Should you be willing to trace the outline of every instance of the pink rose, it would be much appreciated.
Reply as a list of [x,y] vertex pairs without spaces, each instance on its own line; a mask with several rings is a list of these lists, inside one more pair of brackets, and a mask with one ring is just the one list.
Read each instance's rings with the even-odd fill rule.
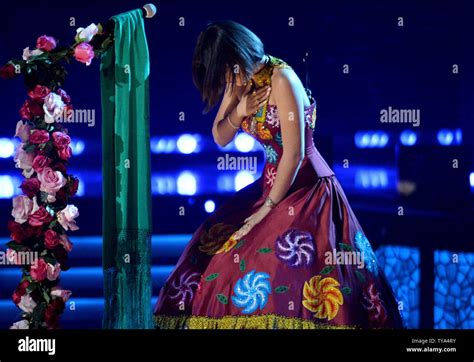
[[31,134],[29,140],[29,142],[35,144],[39,144],[46,143],[49,139],[49,133],[45,130],[34,130]]
[[41,183],[40,190],[48,193],[54,195],[62,187],[66,184],[66,180],[63,175],[60,171],[55,171],[49,167],[45,167],[42,172],[38,174],[38,178]]
[[48,266],[47,271],[47,279],[51,281],[53,281],[57,279],[59,275],[61,270],[60,268],[60,264],[58,262],[57,264],[53,266],[53,265],[48,263],[47,266]]
[[79,228],[76,224],[75,218],[79,216],[78,208],[73,205],[67,205],[64,209],[58,212],[57,215],[58,220],[61,225],[65,230],[69,230],[69,229],[73,231],[80,229]]
[[33,57],[36,56],[43,54],[43,51],[39,49],[35,49],[31,51],[30,51],[29,47],[27,47],[23,49],[23,53],[22,56],[23,60],[27,61],[28,60],[33,56]]
[[28,221],[31,226],[41,226],[46,223],[48,223],[52,221],[53,217],[46,209],[45,207],[41,206],[40,206],[37,211],[33,213],[29,216]]
[[57,287],[53,287],[51,292],[51,296],[55,297],[62,298],[64,302],[67,302],[72,294],[70,290],[64,290],[59,287],[55,286]]
[[74,53],[74,57],[75,57],[77,61],[84,63],[88,66],[90,65],[94,55],[93,47],[90,44],[86,43],[81,43],[75,47]]
[[53,138],[54,144],[57,148],[61,149],[66,147],[70,145],[71,139],[68,135],[62,132],[57,131],[52,134]]
[[24,142],[28,141],[30,135],[31,127],[27,124],[20,120],[20,121],[17,122],[15,136],[16,137],[20,138],[22,142]]
[[44,261],[45,260],[41,258],[37,260],[36,264],[32,265],[30,269],[30,274],[33,280],[38,281],[42,281],[46,279],[48,270],[48,264]]
[[28,196],[20,195],[13,198],[13,209],[11,214],[14,218],[17,223],[21,224],[25,223],[30,215],[36,212],[39,208],[36,202],[36,197],[32,201]]
[[46,167],[50,165],[51,161],[52,160],[47,157],[42,155],[38,155],[34,158],[32,166],[34,170],[38,173],[41,173],[44,169]]
[[20,143],[16,149],[14,157],[15,167],[23,170],[22,174],[27,178],[29,178],[34,172],[32,166],[34,155],[31,153],[26,152],[23,148],[24,144],[25,143]]
[[24,194],[28,196],[29,198],[33,198],[40,189],[40,182],[36,177],[34,178],[25,179],[20,186],[20,187]]
[[73,247],[73,245],[72,243],[67,236],[68,235],[62,234],[60,236],[60,245],[61,243],[66,251],[67,252],[71,252]]
[[59,244],[60,240],[58,234],[54,231],[50,229],[49,229],[45,232],[44,237],[44,244],[47,249],[53,249]]
[[41,85],[36,85],[33,89],[28,92],[29,97],[35,101],[38,102],[42,103],[43,102],[45,97],[50,93],[50,89],[48,87]]
[[56,42],[54,38],[49,36],[43,35],[44,36],[40,36],[37,40],[37,44],[36,45],[37,49],[40,49],[46,51],[50,51],[56,48]]
[[62,100],[60,95],[50,92],[44,99],[44,103],[43,108],[45,115],[45,122],[49,124],[53,123],[60,118],[64,109],[65,105]]

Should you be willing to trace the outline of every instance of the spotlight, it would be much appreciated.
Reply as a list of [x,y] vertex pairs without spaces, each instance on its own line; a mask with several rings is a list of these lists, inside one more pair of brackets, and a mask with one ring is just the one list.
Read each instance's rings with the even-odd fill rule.
[[195,195],[196,193],[197,187],[197,183],[196,178],[193,173],[192,173],[188,171],[184,171],[178,176],[177,183],[177,190],[178,194],[183,195]]
[[210,213],[214,212],[216,206],[214,201],[212,200],[207,200],[204,204],[205,211],[208,213]]
[[234,141],[235,146],[238,151],[243,152],[245,153],[250,151],[254,148],[255,144],[255,142],[253,138],[247,134],[243,133],[239,133],[241,134],[237,135]]
[[177,147],[180,153],[186,154],[190,154],[196,151],[198,145],[197,138],[194,136],[190,134],[183,134],[178,138],[177,143]]
[[411,130],[404,130],[400,135],[400,141],[402,145],[407,146],[412,146],[416,144],[417,140],[417,134]]
[[241,189],[254,182],[254,175],[248,171],[239,171],[235,177],[234,180],[234,187],[235,191],[239,191]]
[[0,158],[8,158],[13,156],[15,152],[15,143],[11,139],[5,138],[0,138]]

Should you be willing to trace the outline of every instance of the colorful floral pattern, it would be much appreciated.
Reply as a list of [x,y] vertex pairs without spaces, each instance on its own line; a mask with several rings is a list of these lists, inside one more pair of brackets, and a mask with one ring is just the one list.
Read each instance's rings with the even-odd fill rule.
[[224,245],[235,231],[237,228],[232,225],[221,223],[217,223],[211,227],[208,231],[203,232],[201,236],[200,241],[199,250],[208,255],[213,255],[219,252],[221,252],[224,250],[221,250]]
[[266,161],[274,164],[276,163],[278,158],[278,154],[275,150],[271,145],[266,145],[264,146],[266,157]]
[[276,256],[290,267],[294,268],[301,267],[308,267],[313,263],[315,256],[315,248],[312,235],[308,232],[295,229],[288,229],[285,233],[278,237],[275,243]]
[[233,304],[238,308],[243,308],[241,312],[244,314],[250,314],[254,312],[258,309],[262,310],[268,302],[268,297],[272,292],[270,282],[270,275],[264,272],[257,272],[252,270],[237,281],[234,287],[234,294],[232,297]]
[[378,275],[378,266],[375,254],[368,240],[365,236],[361,231],[357,231],[354,238],[354,242],[356,247],[361,253],[364,261],[365,267],[369,271],[376,276]]
[[302,303],[304,307],[314,313],[315,318],[331,320],[336,317],[340,307],[343,303],[343,295],[339,288],[339,282],[335,279],[331,277],[322,278],[322,275],[315,275],[310,280],[305,282],[303,292],[304,299]]
[[362,304],[368,312],[369,319],[373,327],[382,327],[385,323],[387,319],[387,314],[381,298],[379,293],[376,288],[374,283],[372,281],[364,288],[363,293],[363,298]]
[[177,303],[184,303],[184,305],[188,305],[193,300],[195,291],[200,290],[201,278],[201,274],[190,270],[187,270],[180,275],[171,283],[170,288],[169,297],[174,300],[174,299],[178,299]]
[[276,177],[276,169],[273,165],[269,164],[268,163],[265,173],[265,182],[268,186],[272,187]]

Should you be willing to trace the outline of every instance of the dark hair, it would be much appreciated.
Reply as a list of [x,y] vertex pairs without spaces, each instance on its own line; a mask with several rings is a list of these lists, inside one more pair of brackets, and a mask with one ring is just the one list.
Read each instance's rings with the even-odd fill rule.
[[231,70],[232,76],[231,85],[233,90],[236,83],[236,77],[235,66],[237,66],[238,72],[242,73],[244,79],[248,80],[252,75],[256,63],[261,60],[265,55],[263,43],[254,33],[244,26],[233,21],[218,21],[209,23],[205,29],[199,34],[194,52],[192,64],[192,75],[193,81],[200,93],[203,101],[207,105],[202,113],[208,113],[216,104],[225,87],[225,76],[227,69]]

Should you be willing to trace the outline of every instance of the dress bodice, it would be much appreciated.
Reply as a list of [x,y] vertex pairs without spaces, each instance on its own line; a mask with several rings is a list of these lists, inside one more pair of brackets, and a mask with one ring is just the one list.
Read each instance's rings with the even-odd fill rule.
[[[264,148],[266,157],[266,161],[264,171],[264,187],[271,188],[275,179],[277,166],[283,153],[283,145],[281,133],[280,120],[278,112],[277,105],[265,103],[254,115],[245,117],[241,124],[241,129],[257,140]],[[306,149],[305,160],[311,157],[311,163],[318,176],[328,176],[333,174],[332,170],[328,166],[315,147],[312,137],[316,122],[316,100],[311,96],[311,92],[307,89],[305,90],[310,100],[310,105],[304,108],[305,132],[305,143]],[[267,54],[269,59],[262,69],[255,73],[253,78],[255,87],[259,88],[267,85],[271,85],[271,79],[274,68],[291,68],[287,63],[280,59]]]

